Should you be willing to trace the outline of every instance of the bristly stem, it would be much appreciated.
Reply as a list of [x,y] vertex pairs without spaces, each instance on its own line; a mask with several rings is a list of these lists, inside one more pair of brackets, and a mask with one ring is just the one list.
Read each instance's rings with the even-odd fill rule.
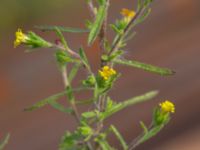
[[[105,50],[105,44],[107,29],[107,25],[108,13],[108,9],[110,4],[110,0],[107,0],[106,5],[106,12],[107,12],[103,23],[101,29],[100,33],[99,34],[99,43],[100,49],[102,54],[106,53]],[[102,63],[104,63],[101,59],[101,68],[104,64]]]
[[[65,88],[66,89],[71,88],[70,81],[69,83],[67,72],[66,66],[62,67],[62,75]],[[80,122],[80,119],[78,111],[75,103],[74,100],[70,100],[70,103],[72,108],[74,112],[74,115],[78,123]]]
[[72,56],[75,58],[81,59],[80,58],[79,54],[69,48],[67,50],[64,46],[57,44],[55,44],[51,47],[54,48],[55,48],[66,51]]
[[[62,75],[65,88],[66,89],[71,88],[70,81],[69,83],[67,72],[66,66],[63,66],[62,69]],[[74,114],[75,117],[78,124],[80,124],[80,118],[76,104],[74,99],[71,99],[70,102],[70,104],[73,110]],[[89,149],[90,150],[94,150],[92,145],[89,141],[87,142],[86,142]]]

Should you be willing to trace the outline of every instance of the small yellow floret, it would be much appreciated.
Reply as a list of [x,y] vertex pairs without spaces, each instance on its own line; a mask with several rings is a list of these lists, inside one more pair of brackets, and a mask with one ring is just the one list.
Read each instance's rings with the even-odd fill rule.
[[124,8],[121,10],[121,15],[124,16],[125,20],[126,20],[130,21],[136,14],[136,12],[135,11]]
[[28,37],[23,33],[21,29],[18,29],[15,34],[16,38],[14,42],[14,46],[15,48],[22,43],[25,43]]
[[103,70],[99,70],[99,73],[101,77],[103,77],[104,80],[107,80],[112,76],[116,74],[116,71],[114,69],[110,68],[108,67],[110,66],[105,66],[101,69]]
[[161,106],[161,111],[167,113],[174,113],[175,111],[175,105],[171,102],[167,100],[166,101],[159,104],[160,108]]

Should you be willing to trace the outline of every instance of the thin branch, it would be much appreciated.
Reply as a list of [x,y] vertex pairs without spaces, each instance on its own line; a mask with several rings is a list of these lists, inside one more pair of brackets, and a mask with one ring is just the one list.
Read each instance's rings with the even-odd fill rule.
[[[66,89],[69,87],[71,87],[70,83],[68,79],[67,71],[66,67],[63,67],[62,69],[62,73],[64,85]],[[78,124],[80,123],[80,118],[76,104],[74,100],[71,101],[73,102],[70,102],[72,108],[74,113],[74,115]],[[89,141],[87,142],[86,142],[89,149],[90,150],[94,150],[92,145]]]
[[[66,66],[62,68],[62,75],[65,88],[66,89],[69,87],[71,87],[70,83],[68,79],[67,71]],[[73,102],[70,102],[72,108],[74,112],[74,115],[78,123],[80,122],[80,118],[79,115],[75,102],[71,101]]]
[[[133,140],[132,141],[129,145],[129,146],[128,150],[133,150],[138,146],[141,144],[140,141],[140,139],[146,134],[144,132],[139,135]],[[151,129],[153,126],[153,122],[149,125],[148,130],[152,130]]]
[[[99,41],[100,49],[103,55],[104,52],[105,54],[105,43],[107,31],[107,25],[108,13],[108,9],[110,4],[110,0],[107,0],[106,5],[106,12],[107,12],[103,23],[102,26],[101,30],[99,34]],[[101,66],[105,65],[102,63],[104,63],[101,59]]]
[[66,51],[72,56],[76,58],[80,59],[80,58],[79,54],[69,48],[67,50],[65,47],[61,45],[54,44],[52,47],[53,48],[55,48]]

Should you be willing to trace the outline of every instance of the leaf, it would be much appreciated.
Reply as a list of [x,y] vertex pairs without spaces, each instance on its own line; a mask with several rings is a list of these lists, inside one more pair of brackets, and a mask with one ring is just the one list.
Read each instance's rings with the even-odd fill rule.
[[120,35],[124,32],[118,28],[120,27],[118,27],[114,24],[111,24],[110,26],[114,32]]
[[123,148],[123,150],[128,150],[128,146],[124,139],[120,133],[116,128],[115,126],[111,125],[110,127],[113,132],[120,142]]
[[71,108],[66,108],[62,105],[55,101],[50,101],[49,104],[54,108],[60,111],[60,112],[69,113],[71,114],[73,111],[73,109]]
[[143,63],[136,61],[129,60],[115,59],[114,61],[115,63],[129,66],[145,70],[146,71],[158,74],[162,76],[166,76],[175,74],[175,72],[167,68],[163,68],[148,64]]
[[73,90],[71,86],[67,86],[66,89],[67,96],[70,102],[70,103],[74,103],[75,99],[73,92]]
[[142,23],[149,15],[151,12],[151,8],[150,8],[146,10],[145,10],[144,14],[139,18],[137,20],[136,24]]
[[140,125],[142,128],[145,134],[148,133],[148,129],[146,125],[145,125],[143,121],[140,121]]
[[130,33],[130,35],[126,35],[128,36],[123,40],[123,42],[127,42],[136,36],[136,32],[132,32],[134,33]]
[[164,127],[163,123],[162,125],[156,126],[154,127],[141,137],[137,144],[137,145],[141,144],[154,136],[159,132],[160,132],[160,130]]
[[7,134],[5,138],[1,141],[0,142],[0,150],[4,150],[3,149],[7,144],[10,138],[10,134]]
[[138,0],[137,4],[138,2],[137,6],[137,10],[140,10],[142,7],[142,0]]
[[59,145],[59,150],[86,150],[86,148],[82,145],[77,144],[80,143],[82,140],[82,135],[81,135],[77,132],[75,131],[74,133],[66,132],[64,136],[63,136]]
[[69,27],[55,26],[51,26],[45,25],[43,26],[34,26],[37,28],[43,31],[55,31],[56,29],[56,28],[63,32],[78,33],[86,33],[90,31],[86,29],[73,28]]
[[87,105],[92,103],[94,101],[91,99],[87,100],[76,101],[77,106],[78,105]]
[[101,59],[105,61],[106,62],[110,62],[118,57],[120,57],[123,53],[124,55],[124,52],[120,50],[113,52],[112,54],[108,56],[108,55],[105,54],[101,56]]
[[132,98],[123,102],[122,103],[122,104],[124,108],[128,106],[143,102],[147,101],[155,97],[158,93],[158,91],[156,90],[152,91],[151,91],[139,96],[135,97]]
[[100,6],[97,13],[95,22],[94,23],[92,26],[92,27],[89,34],[88,41],[88,45],[90,45],[94,42],[100,31],[104,20],[107,12],[107,8],[106,1],[103,1],[103,4],[101,5]]
[[144,0],[144,4],[143,2],[144,6],[145,7],[146,7],[150,5],[150,3],[154,0]]
[[82,115],[81,116],[85,119],[91,118],[96,116],[98,115],[94,112],[96,111],[90,111],[82,113]]
[[116,105],[112,105],[114,106],[108,110],[107,111],[102,113],[101,120],[103,120],[109,117],[115,113],[129,106],[130,106],[143,102],[147,101],[155,97],[158,93],[158,91],[151,91],[149,92],[148,92],[142,95],[134,97],[123,102],[115,104]]
[[56,101],[57,100],[63,96],[66,95],[66,92],[63,92],[56,94],[49,97],[38,102],[32,106],[28,108],[23,109],[26,111],[32,111],[40,108],[51,103],[52,101]]
[[102,149],[103,150],[114,150],[109,144],[106,140],[102,141],[99,140],[98,142],[100,146]]
[[95,142],[97,142],[101,148],[103,150],[114,150],[114,147],[113,149],[107,141],[106,136],[106,134],[104,133],[100,133],[98,137],[95,138]]
[[67,51],[69,49],[68,45],[64,37],[64,36],[59,28],[55,27],[55,30],[60,39],[62,43],[66,49]]
[[72,81],[76,75],[81,65],[82,64],[78,63],[74,65],[71,70],[69,74],[68,80],[70,81],[68,82],[72,82]]
[[79,50],[79,54],[82,61],[87,68],[90,68],[90,66],[86,55],[83,49],[84,48],[80,48]]

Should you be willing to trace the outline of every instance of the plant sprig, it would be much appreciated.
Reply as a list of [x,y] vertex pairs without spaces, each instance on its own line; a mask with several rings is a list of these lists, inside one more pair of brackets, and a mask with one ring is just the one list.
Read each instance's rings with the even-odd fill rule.
[[[134,27],[144,21],[149,15],[151,11],[150,6],[152,0],[138,0],[137,10],[136,11],[123,8],[121,12],[122,18],[115,20],[117,21],[108,25],[108,10],[110,6],[110,0],[86,0],[91,16],[91,21],[87,20],[87,24],[86,29],[82,29],[57,26],[36,26],[41,30],[55,32],[58,38],[56,38],[55,42],[49,42],[32,32],[25,33],[24,34],[20,28],[16,33],[16,39],[14,43],[15,47],[21,44],[28,46],[30,52],[37,48],[49,48],[55,50],[55,59],[63,79],[64,89],[62,92],[55,94],[36,103],[32,106],[25,109],[27,111],[32,111],[48,105],[59,111],[73,116],[77,123],[76,129],[71,132],[67,131],[64,135],[59,146],[59,150],[113,150],[117,147],[110,145],[108,138],[109,134],[113,133],[120,142],[123,150],[132,150],[158,133],[169,121],[171,117],[171,114],[175,112],[175,107],[173,103],[169,101],[164,102],[155,107],[152,119],[152,124],[148,127],[141,121],[141,126],[143,129],[143,133],[135,139],[129,145],[120,132],[113,124],[108,127],[104,126],[105,120],[110,118],[116,113],[128,107],[151,100],[158,94],[157,90],[148,92],[120,102],[112,99],[109,95],[115,83],[122,75],[114,69],[114,66],[119,64],[121,65],[130,66],[163,76],[172,75],[175,73],[171,69],[163,68],[133,60],[122,59],[127,41],[135,35]],[[99,47],[101,50],[101,65],[97,72],[93,70],[85,52],[85,47],[81,47],[77,50],[72,49],[62,33],[64,32],[71,33],[88,33],[88,48],[99,38]],[[85,100],[76,100],[76,94],[83,90],[93,92],[92,96]],[[79,81],[80,85],[74,87],[73,82],[74,80],[82,67],[87,73],[82,80]],[[115,32],[115,36],[111,42],[108,41],[107,32],[109,26]],[[88,111],[82,112],[79,111],[79,106],[83,105],[88,104]],[[59,99],[65,96],[68,106],[65,106],[59,103]],[[69,65],[72,66],[70,70]]]

